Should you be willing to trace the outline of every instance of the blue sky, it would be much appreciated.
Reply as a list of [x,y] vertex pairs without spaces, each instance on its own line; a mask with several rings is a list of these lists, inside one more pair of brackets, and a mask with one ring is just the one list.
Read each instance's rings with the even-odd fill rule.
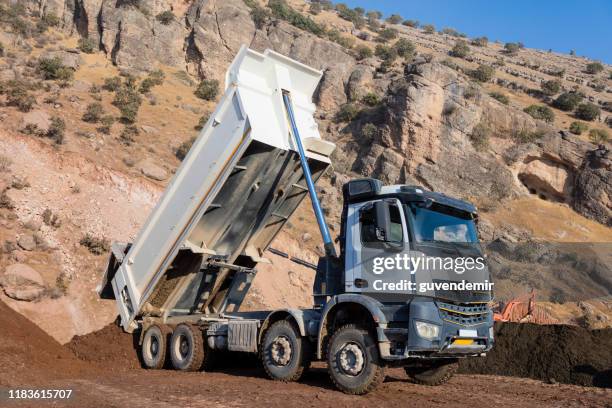
[[566,53],[573,49],[580,55],[612,64],[612,0],[584,0],[580,1],[560,0],[425,0],[380,1],[364,0],[343,0],[350,8],[359,6],[368,10],[379,10],[386,16],[396,12],[406,19],[417,19],[423,24],[432,23],[438,30],[445,27],[451,27],[472,37],[479,36],[487,36],[490,41],[499,40],[503,42],[523,42],[527,47]]

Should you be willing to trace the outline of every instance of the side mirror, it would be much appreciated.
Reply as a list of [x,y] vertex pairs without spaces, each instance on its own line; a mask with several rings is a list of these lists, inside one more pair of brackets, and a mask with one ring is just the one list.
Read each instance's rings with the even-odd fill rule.
[[376,219],[376,237],[378,241],[384,242],[388,242],[390,234],[391,228],[391,223],[390,210],[389,203],[383,200],[374,203],[374,207]]

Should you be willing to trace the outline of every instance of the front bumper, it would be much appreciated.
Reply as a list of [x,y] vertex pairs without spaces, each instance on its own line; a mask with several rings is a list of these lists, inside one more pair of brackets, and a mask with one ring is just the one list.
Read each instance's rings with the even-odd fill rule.
[[[493,330],[493,314],[486,304],[458,304],[441,302],[430,299],[415,299],[404,307],[402,312],[395,311],[389,318],[386,327],[378,327],[377,332],[381,357],[386,360],[401,360],[409,358],[451,358],[477,356],[490,350],[494,345]],[[439,326],[439,335],[435,338],[428,339],[420,336],[417,331],[415,321],[420,321]]]

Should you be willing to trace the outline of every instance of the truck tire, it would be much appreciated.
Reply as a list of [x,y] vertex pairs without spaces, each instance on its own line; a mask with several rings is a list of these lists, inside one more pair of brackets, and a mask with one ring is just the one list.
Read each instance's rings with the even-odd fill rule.
[[384,367],[381,363],[377,344],[369,331],[352,324],[348,324],[339,328],[331,337],[327,351],[328,371],[331,379],[338,389],[348,394],[362,395],[371,391],[385,380]]
[[301,376],[306,366],[309,366],[309,360],[307,340],[301,337],[298,329],[290,322],[286,320],[281,320],[272,324],[265,333],[262,343],[260,357],[264,369],[266,373],[271,379],[286,382],[297,381]]
[[164,326],[152,325],[145,331],[140,350],[143,364],[146,369],[161,369],[165,365],[168,346],[168,342],[171,332],[170,327]]
[[424,385],[435,386],[443,384],[450,380],[458,368],[458,363],[456,360],[446,361],[437,361],[427,366],[411,367],[410,366],[404,367],[405,372],[414,383]]
[[185,324],[179,324],[175,329],[171,337],[169,350],[172,364],[175,369],[183,371],[198,371],[202,366],[204,358],[204,348],[202,332],[198,326]]

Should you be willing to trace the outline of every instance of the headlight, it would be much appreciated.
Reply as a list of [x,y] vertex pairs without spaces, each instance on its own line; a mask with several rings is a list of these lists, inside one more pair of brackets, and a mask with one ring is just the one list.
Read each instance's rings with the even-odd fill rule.
[[440,327],[437,325],[420,321],[415,321],[415,325],[419,336],[426,339],[431,340],[435,339],[439,337]]

